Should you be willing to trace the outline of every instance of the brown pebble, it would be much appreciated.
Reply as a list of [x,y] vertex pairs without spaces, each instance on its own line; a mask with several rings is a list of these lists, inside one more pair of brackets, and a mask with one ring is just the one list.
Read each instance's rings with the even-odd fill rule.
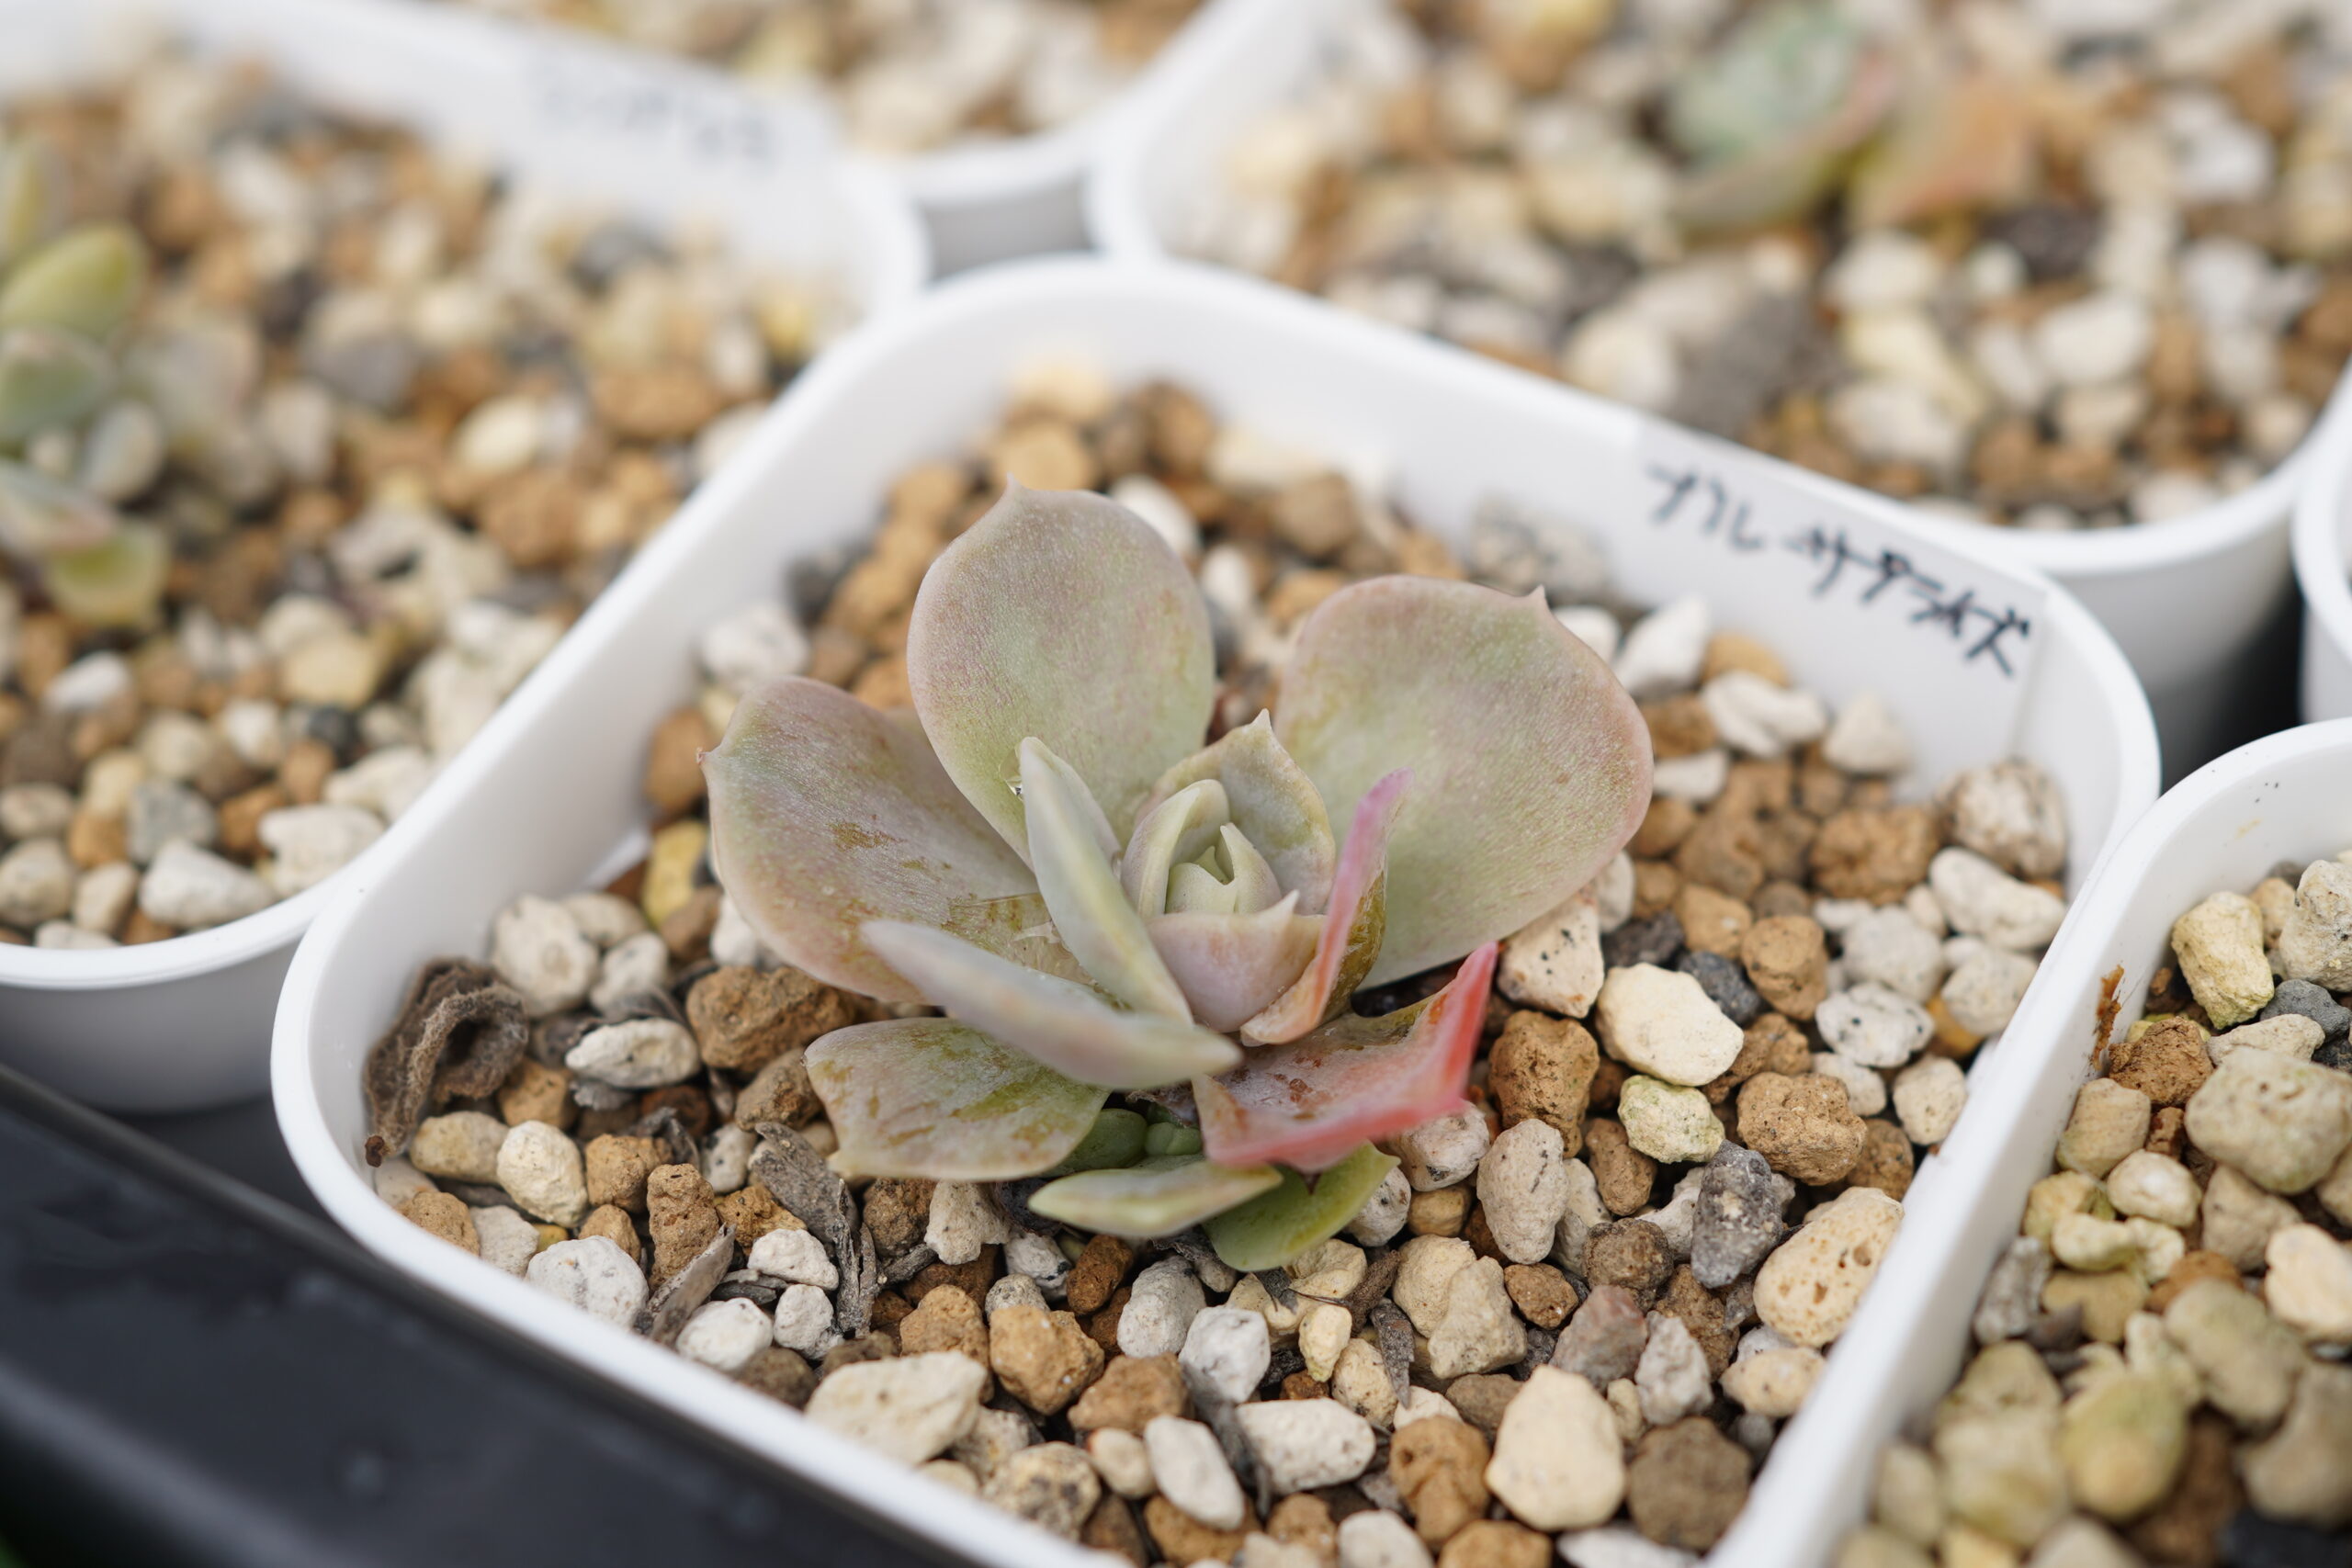
[[118,938],[125,945],[137,945],[166,940],[177,934],[176,930],[153,918],[144,909],[133,906]]
[[1692,950],[1736,959],[1754,919],[1747,904],[1706,886],[1694,884],[1682,888],[1672,906],[1684,931],[1686,945]]
[[1676,1266],[1656,1310],[1680,1320],[1708,1358],[1711,1375],[1719,1378],[1730,1364],[1737,1338],[1722,1299],[1703,1286],[1687,1263]]
[[1495,1439],[1506,1409],[1520,1389],[1521,1383],[1503,1373],[1476,1373],[1456,1378],[1443,1389],[1444,1395],[1460,1413],[1462,1418],[1476,1428],[1490,1444]]
[[772,1345],[761,1348],[734,1375],[737,1382],[795,1408],[804,1407],[817,1384],[817,1375],[801,1355],[788,1348]]
[[1925,878],[1929,862],[1940,846],[1934,810],[1922,805],[1847,809],[1826,818],[1811,846],[1810,862],[1816,887],[1828,897],[1864,899],[1876,905],[1893,904]]
[[984,1246],[978,1258],[960,1266],[935,1262],[925,1266],[899,1289],[910,1301],[919,1303],[931,1289],[948,1284],[956,1286],[976,1301],[985,1301],[987,1290],[998,1275],[999,1248],[993,1245]]
[[83,808],[77,809],[69,824],[67,837],[68,854],[76,865],[86,870],[124,860],[128,855],[127,826],[122,817],[100,814]]
[[1302,1370],[1285,1374],[1280,1386],[1279,1398],[1285,1400],[1301,1400],[1323,1398],[1329,1393],[1329,1385]]
[[218,811],[220,852],[231,858],[249,862],[262,851],[257,827],[262,818],[290,804],[283,788],[270,783],[238,794],[221,803]]
[[1216,1529],[1193,1519],[1161,1495],[1155,1495],[1146,1500],[1143,1510],[1145,1528],[1163,1560],[1172,1564],[1190,1564],[1202,1562],[1230,1562],[1240,1551],[1248,1535],[1258,1529],[1257,1513],[1245,1497],[1242,1525],[1232,1530]]
[[1120,1320],[1131,1294],[1130,1287],[1123,1286],[1113,1294],[1108,1303],[1087,1320],[1087,1332],[1104,1350],[1106,1355],[1117,1354]]
[[1625,846],[1629,853],[1645,860],[1663,860],[1676,852],[1696,826],[1699,815],[1696,807],[1676,796],[1653,796],[1639,827]]
[[1612,1214],[1626,1216],[1648,1205],[1656,1180],[1657,1162],[1632,1147],[1622,1124],[1609,1118],[1594,1117],[1589,1120],[1584,1130],[1585,1156],[1594,1175],[1602,1202]]
[[1017,1304],[1000,1309],[989,1324],[989,1361],[1008,1392],[1041,1416],[1054,1416],[1065,1408],[1100,1374],[1105,1363],[1103,1350],[1088,1335],[1072,1314]]
[[1160,1416],[1185,1416],[1190,1403],[1176,1358],[1170,1356],[1140,1358],[1114,1355],[1069,1411],[1071,1427],[1082,1431],[1112,1427],[1140,1435],[1150,1420]]
[[1093,487],[1101,477],[1097,461],[1076,429],[1063,419],[1032,416],[1001,432],[989,446],[989,457],[996,479],[1012,479],[1030,488],[1048,490],[1087,490]]
[[1704,885],[1742,901],[1752,896],[1766,879],[1757,813],[1733,799],[1728,791],[1700,819],[1674,854],[1672,864],[1685,881]]
[[2213,1070],[2200,1026],[2186,1018],[2176,1016],[2158,1020],[2134,1038],[2117,1043],[2111,1049],[2108,1077],[2143,1093],[2157,1106],[2183,1107]]
[[709,721],[697,706],[688,705],[673,711],[657,724],[650,740],[640,788],[647,798],[663,818],[679,816],[702,800],[706,787],[699,754],[716,746],[719,738],[712,731]]
[[718,1197],[715,1202],[723,1224],[733,1229],[739,1246],[746,1251],[761,1237],[778,1228],[805,1229],[803,1223],[785,1208],[763,1184],[752,1180],[737,1191]]
[[1487,1440],[1467,1423],[1442,1416],[1417,1420],[1395,1431],[1389,1448],[1389,1476],[1412,1514],[1415,1529],[1424,1542],[1437,1547],[1485,1513],[1489,1497],[1483,1475],[1490,1455]]
[[1705,1416],[1692,1416],[1645,1435],[1627,1472],[1626,1504],[1636,1529],[1649,1540],[1677,1549],[1702,1552],[1713,1546],[1734,1521],[1747,1500],[1751,1463],[1747,1450],[1722,1435]]
[[1629,1292],[1645,1308],[1653,1304],[1676,1265],[1665,1236],[1656,1224],[1643,1219],[1626,1219],[1594,1227],[1589,1235],[1582,1261],[1585,1280],[1593,1290],[1614,1284]]
[[400,1212],[413,1223],[435,1235],[468,1252],[480,1256],[480,1242],[476,1224],[467,1205],[453,1194],[438,1191],[421,1191],[410,1199]]
[[635,1107],[640,1121],[666,1111],[674,1112],[687,1139],[697,1142],[711,1130],[715,1116],[707,1092],[699,1084],[684,1083],[649,1089],[640,1095]]
[[1708,751],[1719,744],[1716,726],[1703,700],[1694,691],[1640,704],[1638,707],[1651,736],[1655,756],[1661,761],[1684,758]]
[[1577,1289],[1559,1269],[1549,1264],[1510,1264],[1503,1270],[1505,1289],[1520,1313],[1538,1328],[1557,1329],[1577,1304]]
[[1407,1229],[1413,1235],[1460,1236],[1468,1216],[1472,1194],[1466,1184],[1413,1193],[1408,1201]]
[[896,1343],[889,1334],[878,1331],[838,1344],[823,1357],[818,1369],[820,1381],[845,1367],[880,1359],[892,1359],[898,1354]]
[[1634,862],[1635,880],[1632,917],[1636,919],[1646,919],[1670,908],[1673,899],[1682,886],[1683,875],[1671,863],[1659,860],[1638,859]]
[[902,1353],[911,1356],[934,1351],[951,1351],[967,1355],[985,1369],[990,1369],[990,1332],[978,1308],[964,1291],[951,1286],[931,1291],[897,1326],[896,1333]]
[[644,1261],[643,1247],[636,1226],[627,1213],[616,1206],[607,1204],[594,1209],[581,1224],[578,1235],[582,1239],[600,1235],[611,1240],[642,1268]]
[[2242,1289],[2243,1280],[2237,1268],[2224,1254],[2197,1248],[2185,1253],[2164,1278],[2153,1287],[2145,1303],[2146,1311],[2163,1313],[2176,1298],[2191,1285],[2205,1280],[2217,1280]]
[[653,1246],[653,1262],[648,1278],[654,1286],[664,1282],[708,1246],[721,1226],[712,1190],[695,1165],[662,1165],[650,1173],[646,1180],[648,1228]]
[[1100,1234],[1089,1239],[1071,1269],[1067,1284],[1066,1304],[1072,1313],[1087,1316],[1101,1309],[1121,1284],[1136,1256],[1133,1245],[1120,1238]]
[[873,1235],[878,1257],[887,1259],[899,1258],[922,1241],[927,1228],[929,1210],[935,1183],[922,1178],[880,1178],[870,1183],[863,1196],[862,1216]]
[[1327,559],[1341,551],[1356,536],[1362,525],[1352,486],[1340,475],[1327,474],[1295,482],[1275,494],[1269,513],[1275,535],[1309,559]]
[[890,1331],[896,1338],[905,1319],[917,1309],[896,1291],[883,1290],[876,1292],[869,1311],[872,1326]]
[[786,1052],[766,1062],[738,1095],[734,1116],[738,1124],[754,1130],[761,1122],[775,1122],[797,1128],[813,1120],[822,1109],[799,1052]]
[[1899,1201],[1905,1197],[1915,1174],[1915,1158],[1911,1142],[1897,1124],[1874,1117],[1864,1121],[1864,1141],[1857,1160],[1844,1178],[1849,1186],[1874,1188]]
[[1125,1499],[1105,1489],[1080,1530],[1080,1542],[1084,1547],[1125,1558],[1137,1568],[1148,1568],[1152,1560],[1149,1547],[1130,1503]]
[[1583,1024],[1532,1010],[1513,1011],[1490,1050],[1487,1088],[1506,1128],[1530,1119],[1541,1121],[1560,1134],[1566,1154],[1573,1157],[1582,1152],[1585,1117],[1590,1087],[1600,1060],[1597,1044]]
[[1335,1568],[1339,1553],[1337,1528],[1329,1505],[1320,1497],[1307,1493],[1295,1493],[1277,1502],[1267,1516],[1265,1532],[1278,1540],[1313,1551],[1322,1568]]
[[1777,685],[1788,686],[1791,678],[1784,663],[1774,649],[1756,637],[1736,631],[1720,631],[1711,637],[1702,660],[1700,681],[1702,686],[1719,675],[1738,671],[1755,674]]
[[1826,995],[1826,976],[1828,955],[1824,930],[1807,915],[1772,917],[1754,923],[1741,940],[1738,956],[1749,978],[1769,1007],[1791,1019],[1810,1020]]
[[2235,1435],[2230,1421],[2210,1409],[2199,1409],[2190,1418],[2186,1455],[2172,1488],[2155,1508],[2129,1528],[2126,1538],[2150,1562],[2176,1564],[2182,1568],[2214,1568],[2221,1562],[2220,1538],[2222,1526],[2245,1506],[2245,1492],[2234,1472],[2232,1459]]
[[579,1111],[571,1094],[574,1075],[568,1068],[550,1066],[524,1055],[497,1091],[498,1116],[511,1126],[528,1121],[541,1121],[568,1132]]
[[639,1215],[646,1213],[646,1179],[662,1162],[662,1147],[650,1137],[606,1134],[589,1141],[582,1152],[588,1197],[592,1205],[614,1205]]
[[1483,1519],[1469,1524],[1447,1542],[1437,1557],[1437,1568],[1548,1568],[1552,1555],[1551,1538],[1511,1521]]
[[1737,1140],[1764,1156],[1774,1170],[1803,1183],[1818,1186],[1846,1177],[1860,1157],[1867,1134],[1861,1119],[1850,1110],[1843,1084],[1815,1073],[1794,1076],[1769,1072],[1757,1075],[1738,1090]]
[[662,919],[658,930],[674,963],[683,965],[698,963],[705,957],[724,897],[722,890],[715,885],[696,887],[684,904]]
[[318,739],[306,737],[289,744],[278,766],[278,781],[294,805],[317,804],[322,798],[326,779],[335,769],[334,750]]
[[687,1018],[707,1065],[730,1071],[755,1073],[786,1051],[797,1051],[820,1037],[856,1021],[858,1014],[853,999],[797,969],[784,964],[767,974],[747,966],[726,966],[698,979],[687,996]]
[[2165,1106],[2154,1110],[2150,1132],[2143,1146],[2149,1151],[2174,1159],[2181,1158],[2186,1145],[2185,1111],[2181,1107]]
[[1769,1071],[1794,1077],[1810,1071],[1810,1044],[1802,1030],[1781,1013],[1769,1011],[1759,1015],[1744,1032],[1742,1048],[1730,1067],[1702,1089],[1710,1101],[1720,1107],[1739,1087],[1759,1074]]

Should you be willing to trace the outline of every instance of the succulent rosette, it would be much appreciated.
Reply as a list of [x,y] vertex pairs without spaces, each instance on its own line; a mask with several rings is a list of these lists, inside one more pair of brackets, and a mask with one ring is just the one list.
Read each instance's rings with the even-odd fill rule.
[[[1372,1145],[1463,1106],[1499,939],[1573,896],[1631,836],[1648,803],[1647,728],[1605,663],[1558,623],[1541,600],[1432,578],[1381,577],[1338,591],[1301,623],[1274,710],[1205,744],[1217,690],[1208,610],[1184,565],[1147,524],[1102,496],[1014,487],[933,565],[915,600],[906,646],[913,713],[878,711],[831,685],[796,677],[751,694],[707,759],[716,870],[730,897],[774,952],[830,985],[944,1013],[853,1025],[813,1043],[805,1063],[835,1131],[843,1174],[1000,1181],[1057,1175],[1027,1200],[1035,1212],[1086,1229],[1143,1238],[1204,1224],[1229,1263],[1266,1267],[1342,1226],[1396,1162]],[[1455,965],[1433,995],[1376,1017],[1357,1014],[1358,991]],[[1114,1092],[1144,1095],[1157,1122],[1107,1103]]]

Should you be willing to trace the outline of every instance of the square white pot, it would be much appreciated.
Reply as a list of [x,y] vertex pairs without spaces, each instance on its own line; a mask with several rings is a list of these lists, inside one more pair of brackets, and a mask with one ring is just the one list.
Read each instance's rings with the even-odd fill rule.
[[[1618,589],[1638,601],[1672,599],[1690,574],[1692,544],[1651,523],[1636,415],[1404,334],[1379,330],[1270,286],[1202,268],[1063,260],[1004,268],[954,283],[838,350],[801,378],[741,462],[706,486],[450,770],[448,787],[393,825],[380,856],[311,930],[289,974],[277,1021],[272,1078],[281,1125],[299,1168],[324,1207],[365,1245],[424,1282],[712,1428],[971,1556],[1009,1568],[1062,1559],[1068,1550],[813,1430],[794,1413],[629,1334],[581,1314],[423,1232],[376,1198],[362,1162],[361,1062],[424,959],[481,952],[494,914],[521,894],[571,892],[642,834],[639,770],[650,728],[692,692],[695,636],[719,615],[777,593],[793,559],[869,534],[891,481],[915,463],[967,448],[1001,409],[1011,373],[1041,355],[1084,357],[1122,384],[1162,377],[1196,389],[1228,422],[1385,477],[1389,493],[1420,525],[1455,533],[1489,494],[1547,498],[1598,531],[1612,553]],[[2067,793],[2076,881],[2155,794],[2156,747],[2145,704],[2117,649],[2079,604],[2053,591],[2037,615],[2046,640],[2007,745],[2051,768]],[[1823,1445],[1818,1398],[1784,1438],[1801,1461],[1767,1465],[1743,1518],[1714,1556],[1739,1568],[1813,1568],[1809,1527],[1846,1456]],[[1751,617],[1800,681],[1840,700],[1865,684],[1878,687],[1931,750],[1941,700],[1895,648],[1827,634],[1831,619],[1796,604],[1770,626]],[[1792,470],[1790,483],[1909,529],[1897,508]],[[1931,1156],[1914,1191],[1951,1186]],[[1996,1048],[1981,1054],[1979,1077],[2007,1063]],[[1873,1293],[1855,1323],[1886,1315]]]
[[[790,272],[834,278],[869,316],[910,299],[927,277],[928,254],[919,221],[895,191],[870,175],[798,155],[808,137],[772,112],[751,105],[699,106],[561,39],[529,37],[456,11],[377,0],[0,0],[0,97],[100,78],[161,33],[204,51],[266,62],[282,79],[330,106],[407,125],[460,154],[488,161],[590,210],[630,210],[657,224],[709,223],[743,254]],[[364,878],[383,855],[373,846],[335,877],[240,921],[150,944],[86,952],[0,946],[0,1059],[70,1094],[113,1111],[192,1110],[252,1098],[266,1087],[268,1030],[279,982],[301,932],[349,879]]]

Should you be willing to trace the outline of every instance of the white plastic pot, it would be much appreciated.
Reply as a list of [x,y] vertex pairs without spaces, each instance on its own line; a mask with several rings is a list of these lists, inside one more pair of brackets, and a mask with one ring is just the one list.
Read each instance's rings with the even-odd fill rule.
[[2346,546],[2352,546],[2352,417],[2340,400],[2311,443],[2304,483],[2296,501],[2291,532],[2294,570],[2303,605],[2300,691],[2301,713],[2306,723],[2352,716],[2352,583]]
[[[548,1298],[427,1235],[378,1200],[364,1168],[360,1066],[421,961],[481,951],[495,913],[519,896],[579,888],[643,834],[639,783],[646,734],[693,690],[695,637],[717,617],[777,592],[790,561],[868,534],[892,480],[914,463],[967,448],[1001,412],[1012,372],[1041,355],[1084,358],[1122,384],[1164,377],[1198,390],[1225,420],[1368,475],[1419,525],[1457,531],[1488,496],[1540,497],[1601,533],[1627,597],[1658,603],[1689,590],[1706,548],[1652,523],[1641,415],[1532,381],[1433,344],[1375,329],[1270,286],[1204,268],[1053,260],[956,281],[824,360],[797,384],[741,462],[706,486],[452,767],[446,788],[393,825],[380,855],[311,930],[289,973],[277,1020],[272,1075],[281,1126],[300,1174],[335,1220],[399,1268],[633,1389],[987,1562],[1018,1565],[1060,1560],[1023,1526],[957,1502],[882,1462],[860,1460],[776,1405]],[[2053,591],[2036,613],[2045,641],[2010,730],[1982,744],[2038,758],[2064,783],[2078,873],[2156,793],[2154,728],[2120,651],[2079,604]],[[1907,717],[1931,778],[1962,762],[1948,739],[1969,724],[1937,683],[1951,668],[1920,664],[1894,622],[1876,641],[1857,640],[1834,608],[1724,590],[1716,602],[1725,620],[1766,637],[1796,675],[1836,701],[1874,685]],[[1784,1547],[1835,1461],[1799,1429],[1796,1464],[1769,1466],[1745,1519],[1718,1552],[1726,1564],[1812,1566]],[[1900,511],[1808,475],[1790,479],[1824,509],[1844,499],[1909,545]]]
[[[921,224],[888,184],[796,152],[808,138],[783,115],[743,106],[704,110],[616,70],[601,52],[516,35],[452,10],[365,0],[0,0],[0,96],[93,79],[133,58],[160,28],[203,49],[266,61],[283,78],[325,103],[411,126],[464,155],[487,159],[589,209],[630,209],[657,223],[711,222],[746,254],[795,272],[836,277],[867,313],[885,310],[919,291],[929,266]],[[337,877],[247,919],[160,942],[96,952],[0,946],[0,1060],[107,1110],[184,1111],[250,1098],[265,1088],[269,1025],[278,984],[300,934],[345,885],[384,857],[373,847]]]
[[1995,1259],[2018,1230],[2029,1187],[2052,1170],[2054,1148],[2100,1037],[2098,1013],[2109,974],[2117,971],[2115,1039],[2141,1014],[2151,976],[2165,960],[2173,920],[2211,892],[2248,890],[2278,863],[2330,857],[2352,846],[2352,722],[2337,721],[2278,732],[2215,760],[2173,788],[2119,841],[2081,895],[1999,1048],[2009,1058],[1997,1077],[1980,1076],[1974,1098],[1939,1156],[1946,1173],[1934,1192],[1915,1196],[1863,1313],[1838,1344],[1805,1407],[1810,1438],[1847,1460],[1826,1480],[1824,1513],[1804,1523],[1806,1561],[1826,1561],[1844,1529],[1862,1520],[1874,1472],[1869,1461],[1908,1417],[1927,1411],[1949,1388],[1969,1349],[1969,1321]]
[[[2163,522],[2065,535],[1988,527],[1914,509],[1923,532],[1949,542],[1973,540],[2041,571],[2071,590],[2116,637],[2149,695],[2175,777],[2245,737],[2249,688],[2288,663],[2293,596],[2289,564],[2289,520],[2316,440],[2310,438],[2259,482],[2210,508]],[[1225,157],[1238,137],[1270,112],[1296,98],[1327,71],[1329,42],[1347,17],[1382,0],[1288,0],[1177,63],[1171,86],[1121,126],[1098,162],[1088,201],[1089,222],[1099,244],[1112,255],[1144,259],[1181,254],[1201,193],[1223,184]],[[2339,389],[2329,410],[2352,400]]]

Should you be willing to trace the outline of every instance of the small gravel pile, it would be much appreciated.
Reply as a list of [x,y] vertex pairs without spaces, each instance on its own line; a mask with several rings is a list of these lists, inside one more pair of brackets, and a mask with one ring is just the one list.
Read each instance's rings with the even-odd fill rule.
[[101,92],[11,103],[0,143],[17,217],[51,202],[54,224],[126,224],[153,276],[130,321],[108,344],[119,382],[88,418],[45,428],[0,466],[0,513],[66,487],[165,544],[160,604],[121,629],[86,625],[50,600],[41,572],[0,554],[0,942],[82,948],[150,942],[236,919],[320,883],[379,836],[557,640],[580,610],[742,434],[839,313],[825,289],[753,276],[713,249],[553,207],[392,130],[331,115],[251,70],[161,56]]
[[[875,540],[853,564],[805,571],[797,609],[760,604],[707,632],[699,698],[662,721],[643,780],[658,818],[646,860],[602,892],[519,901],[497,918],[488,958],[431,964],[368,1068],[379,1192],[421,1225],[957,1486],[1136,1562],[1539,1565],[1557,1548],[1577,1568],[1690,1562],[1728,1529],[1782,1422],[1799,1408],[1894,1236],[1917,1157],[1947,1134],[1964,1105],[1963,1061],[2006,1024],[2063,912],[2064,811],[2047,775],[2020,761],[1963,772],[1929,805],[1896,799],[1910,745],[1885,703],[1864,695],[1833,715],[1752,637],[1717,630],[1697,600],[1620,618],[1596,541],[1555,521],[1489,507],[1455,556],[1343,477],[1163,384],[1121,395],[1080,366],[1024,375],[1011,414],[969,459],[923,466],[898,482]],[[838,1181],[823,1161],[835,1142],[801,1058],[812,1039],[891,1010],[823,986],[768,954],[710,876],[696,759],[749,684],[806,668],[883,706],[905,702],[904,626],[923,568],[1011,476],[1036,488],[1108,488],[1196,563],[1220,650],[1219,728],[1254,717],[1297,618],[1351,577],[1399,569],[1548,592],[1643,700],[1660,759],[1657,799],[1631,848],[1593,886],[1505,942],[1468,1109],[1392,1140],[1400,1165],[1344,1228],[1282,1269],[1239,1276],[1195,1232],[1143,1244],[1058,1227],[1026,1207],[1033,1182]],[[1188,1098],[1133,1096],[1148,1149],[1197,1149]],[[1440,972],[1358,998],[1374,1015],[1436,988]]]
[[814,84],[833,96],[852,141],[869,152],[904,153],[1048,130],[1080,117],[1118,92],[1190,18],[1201,0],[466,0],[481,8],[588,28],[633,45],[716,63],[751,81],[780,86]]
[[1972,1323],[1977,1351],[1951,1393],[1881,1461],[1871,1524],[1849,1537],[1838,1568],[1913,1568],[2019,1560],[2053,1568],[2128,1568],[2136,1563],[2292,1568],[2352,1561],[2352,1013],[2339,998],[2352,989],[2352,856],[2278,866],[2248,895],[2217,892],[2180,916],[2171,931],[2173,964],[2152,981],[2143,1016],[2101,1052],[2101,1074],[2082,1087],[2056,1148],[2054,1171],[2030,1190],[2020,1232],[1996,1265]]
[[1956,514],[2040,530],[2092,528],[2177,516],[2245,489],[2303,436],[2352,347],[2352,32],[2342,6],[2238,3],[1856,5],[1829,0],[1603,0],[1556,6],[1372,1],[1342,9],[1324,73],[1295,101],[1241,130],[1171,237],[1179,249],[1256,272],[1821,470]]

